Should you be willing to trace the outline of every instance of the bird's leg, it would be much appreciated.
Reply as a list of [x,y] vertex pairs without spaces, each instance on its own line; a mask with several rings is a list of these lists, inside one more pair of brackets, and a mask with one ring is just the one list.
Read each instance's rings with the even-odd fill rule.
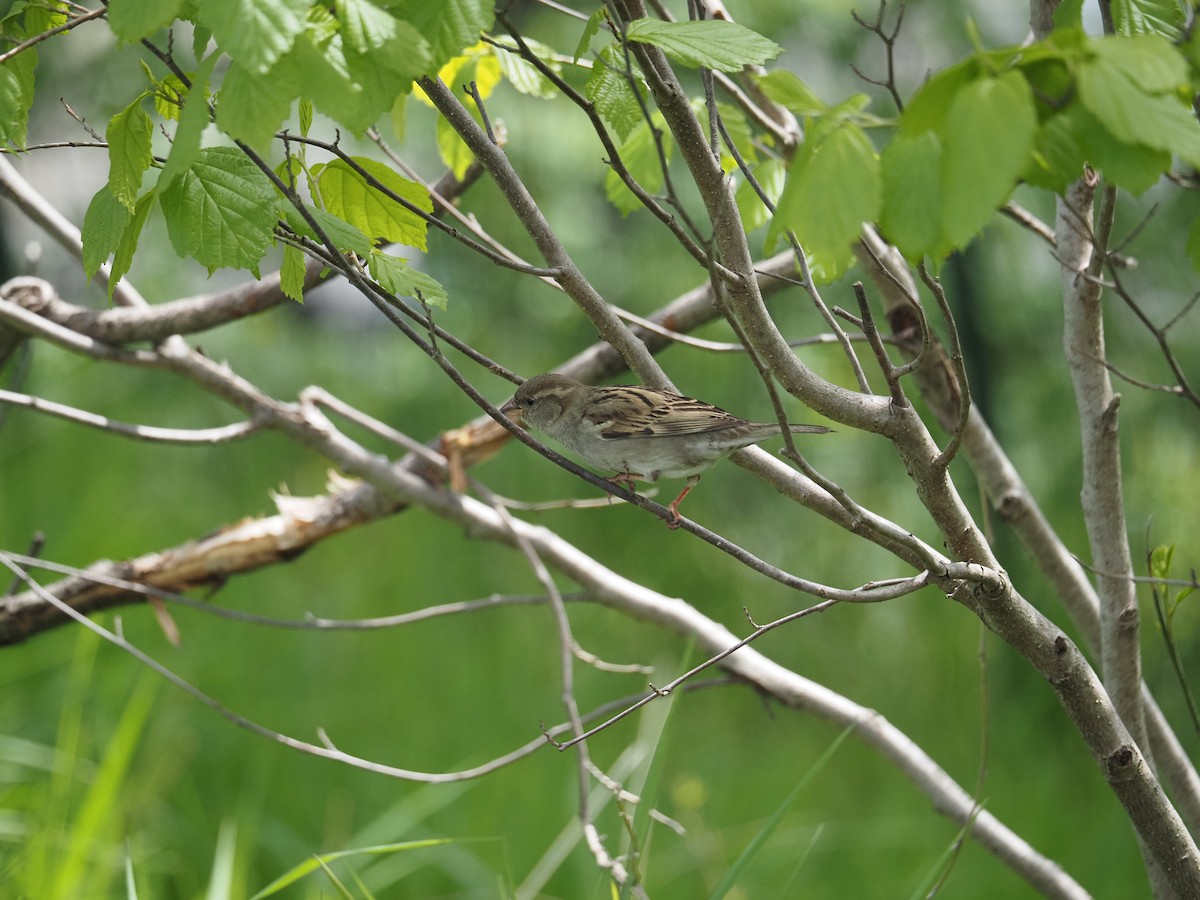
[[[628,470],[625,470],[607,479],[611,483],[617,486],[625,488],[636,493],[636,483],[639,477]],[[608,498],[610,503],[615,499],[611,494]]]
[[681,524],[678,508],[682,501],[687,495],[698,483],[700,479],[700,475],[696,474],[688,477],[685,487],[675,499],[668,505],[668,510],[671,516],[667,521],[668,527],[675,529],[679,528]]

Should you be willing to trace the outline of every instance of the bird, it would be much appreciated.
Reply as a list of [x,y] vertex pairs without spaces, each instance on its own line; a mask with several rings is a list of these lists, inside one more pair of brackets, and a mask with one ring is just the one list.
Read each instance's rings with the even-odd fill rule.
[[[653,482],[662,477],[687,479],[685,487],[669,506],[668,526],[680,527],[679,505],[700,480],[701,473],[732,452],[783,433],[780,423],[760,423],[739,418],[714,405],[672,392],[633,385],[593,386],[553,372],[528,378],[499,410],[513,422],[560,442],[596,469],[617,473],[610,481],[628,486],[637,481]],[[832,431],[823,425],[787,424],[791,433],[823,434]]]

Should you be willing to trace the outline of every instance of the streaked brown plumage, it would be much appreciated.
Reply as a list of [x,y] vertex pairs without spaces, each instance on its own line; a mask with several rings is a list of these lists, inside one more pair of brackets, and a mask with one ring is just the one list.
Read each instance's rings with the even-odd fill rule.
[[[679,504],[700,479],[700,473],[734,451],[782,433],[780,424],[746,421],[708,403],[672,393],[638,386],[591,386],[552,372],[527,379],[501,410],[510,418],[563,444],[595,468],[616,473],[615,481],[629,483],[635,480],[653,482],[662,477],[687,477],[687,485],[669,506],[677,527]],[[831,430],[823,426],[789,424],[792,433],[826,433]]]

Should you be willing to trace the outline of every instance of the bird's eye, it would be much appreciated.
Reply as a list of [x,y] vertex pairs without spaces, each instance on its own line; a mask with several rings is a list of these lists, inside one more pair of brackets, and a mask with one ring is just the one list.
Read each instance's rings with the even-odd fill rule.
[[530,397],[523,402],[526,407],[532,407],[534,404],[534,398]]

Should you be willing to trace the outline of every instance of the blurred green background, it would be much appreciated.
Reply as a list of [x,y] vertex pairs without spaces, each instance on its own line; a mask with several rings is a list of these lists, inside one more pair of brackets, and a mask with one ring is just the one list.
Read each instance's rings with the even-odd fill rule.
[[[437,837],[452,844],[332,864],[335,873],[384,897],[496,897],[524,882],[546,897],[609,896],[589,853],[575,840],[554,860],[555,841],[575,830],[575,761],[548,748],[490,777],[462,784],[424,787],[305,756],[240,729],[78,627],[63,627],[0,654],[0,877],[19,896],[120,897],[128,858],[142,897],[204,897],[217,860],[232,861],[233,897],[248,896],[314,853]],[[398,767],[439,772],[477,764],[537,737],[539,724],[562,721],[556,636],[548,607],[513,607],[362,634],[272,630],[173,608],[184,642],[171,648],[146,609],[131,606],[97,617],[241,715],[307,741],[322,727],[342,750]],[[980,796],[988,809],[1100,897],[1137,897],[1147,891],[1132,830],[1045,683],[964,610],[931,590],[887,605],[837,608],[764,637],[757,649],[887,717],[969,790],[985,771]],[[23,551],[36,531],[46,533],[45,557],[77,566],[169,548],[244,517],[272,513],[270,491],[321,492],[328,465],[271,434],[212,449],[142,445],[20,410],[0,410],[0,548]],[[590,741],[594,761],[687,828],[683,836],[640,818],[644,875],[653,897],[705,896],[836,739],[840,729],[731,686],[678,695]],[[1062,359],[1057,267],[1044,246],[1011,222],[999,219],[942,273],[963,332],[976,400],[1070,549],[1088,556],[1078,505],[1080,457],[1073,399]],[[851,737],[804,787],[731,896],[909,896],[934,872],[959,830],[889,765]],[[348,290],[331,284],[297,304],[195,337],[206,352],[285,401],[315,383],[423,441],[478,414],[441,372]],[[383,616],[443,602],[540,590],[522,558],[412,510],[325,542],[293,562],[230,581],[212,602],[284,618]],[[646,315],[705,277],[646,215],[621,219],[603,200],[603,164],[578,112],[501,89],[488,108],[508,129],[507,151],[587,276],[614,303]],[[631,507],[530,514],[618,571],[745,633],[744,605],[761,623],[809,602]],[[485,263],[436,234],[424,264],[451,292],[443,326],[526,376],[551,367],[594,341],[592,329],[559,292]],[[791,504],[732,465],[718,466],[688,501],[688,515],[783,568],[842,587],[908,573],[898,563]],[[1167,396],[1120,385],[1127,510],[1135,557],[1149,544],[1175,543],[1181,571],[1197,565],[1197,411]],[[232,421],[228,410],[179,379],[87,362],[40,344],[3,385],[127,421],[192,428]],[[879,73],[883,55],[840,3],[729,3],[734,16],[786,46],[782,60],[832,102],[865,88],[848,66]],[[103,26],[71,35],[72,53],[46,48],[30,142],[79,137],[58,96],[98,126],[124,104],[140,79],[136,57],[105,40]],[[1182,250],[1195,203],[1162,186],[1121,204],[1118,235],[1157,210],[1129,251],[1140,261],[1128,282],[1157,322],[1170,317],[1197,286]],[[902,93],[967,51],[966,18],[971,15],[988,46],[1022,41],[1025,15],[989,4],[910,3],[897,52]],[[900,463],[881,439],[847,431],[803,445],[811,462],[871,508],[934,540]],[[569,612],[581,645],[609,661],[653,664],[659,684],[700,660],[682,640],[600,608],[576,604]],[[751,418],[771,413],[749,360],[677,347],[662,360],[680,388]],[[76,223],[105,176],[103,152],[51,150],[19,159],[20,170]],[[239,279],[178,260],[162,233],[146,235],[131,278],[152,302],[218,289]],[[592,495],[584,485],[515,445],[474,473],[500,494],[530,501]],[[105,303],[66,259],[6,205],[3,222],[11,272],[37,271],[75,302]],[[1024,882],[968,841],[942,896],[1009,899],[1033,894]],[[1109,346],[1116,365],[1149,381],[1169,380],[1161,355],[1127,310],[1110,301]],[[1021,592],[1072,634],[1061,607],[1002,524],[995,527],[996,548]],[[489,231],[522,253],[533,253],[492,186],[481,182],[464,201]],[[1187,721],[1147,605],[1145,674],[1179,728]],[[529,34],[569,54],[583,25],[527,3],[516,12]],[[644,690],[645,678],[576,667],[583,708]],[[410,103],[405,154],[427,178],[439,175],[429,109]],[[786,335],[797,338],[825,330],[805,296],[792,290],[772,301]],[[1198,371],[1200,331],[1194,314],[1172,334],[1185,369]],[[800,351],[822,375],[851,384],[837,351]],[[1195,614],[1185,605],[1175,620],[1184,661],[1196,659]],[[969,471],[961,460],[953,470],[969,507],[988,517]],[[287,897],[334,896],[319,873],[284,892]],[[613,848],[622,847],[623,825],[609,804],[598,819]],[[468,376],[499,402],[511,387],[464,364]],[[852,276],[824,290],[827,303],[853,308]],[[1053,200],[1030,191],[1016,198],[1049,221]],[[23,258],[28,240],[43,244],[36,265]],[[730,341],[727,327],[713,324],[700,335]]]

